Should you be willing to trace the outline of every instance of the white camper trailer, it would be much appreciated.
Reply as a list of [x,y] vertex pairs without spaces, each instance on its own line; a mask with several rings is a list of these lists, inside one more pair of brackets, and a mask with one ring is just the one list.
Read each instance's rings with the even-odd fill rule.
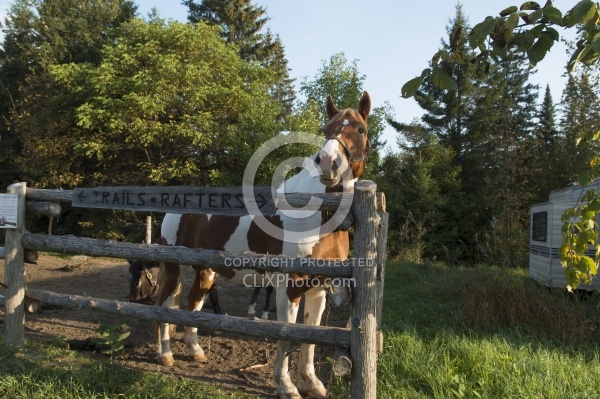
[[[531,207],[530,222],[530,241],[529,276],[548,287],[561,288],[566,288],[567,284],[564,271],[561,265],[559,250],[563,242],[561,230],[563,225],[561,217],[565,210],[576,206],[582,195],[588,190],[592,188],[600,192],[600,182],[596,181],[591,185],[583,187],[575,183],[565,188],[550,192],[549,202],[536,204]],[[593,280],[591,285],[580,284],[578,289],[591,290],[600,290],[600,276]],[[595,253],[591,250],[590,254]]]

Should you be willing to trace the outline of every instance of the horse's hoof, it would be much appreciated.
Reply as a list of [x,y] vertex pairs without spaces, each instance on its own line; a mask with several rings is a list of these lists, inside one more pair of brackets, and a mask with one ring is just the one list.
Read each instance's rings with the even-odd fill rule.
[[172,354],[165,354],[167,355],[162,355],[160,358],[160,363],[164,366],[165,366],[169,367],[174,365],[174,359]]
[[264,320],[268,320],[269,318],[269,312],[264,312],[262,313],[260,318]]
[[311,389],[307,391],[303,392],[307,397],[307,398],[316,399],[326,399],[327,397],[327,390],[324,388],[314,388],[316,389]]
[[277,394],[277,398],[282,399],[302,399],[302,397],[299,393],[295,392],[291,392],[293,393],[279,393]]
[[197,354],[190,355],[191,360],[192,360],[196,362],[206,362],[207,360],[207,359],[204,353],[195,353]]

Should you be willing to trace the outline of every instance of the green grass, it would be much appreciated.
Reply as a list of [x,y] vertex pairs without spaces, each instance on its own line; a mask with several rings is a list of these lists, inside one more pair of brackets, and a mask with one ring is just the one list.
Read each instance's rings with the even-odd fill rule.
[[183,379],[178,379],[161,374],[131,370],[98,358],[68,350],[59,342],[52,344],[27,341],[25,347],[16,353],[0,344],[0,398],[29,399],[105,399],[112,398],[152,399],[233,398],[250,398],[251,396],[241,393],[226,393],[215,387]]
[[[527,399],[600,398],[600,345],[600,299],[596,296],[580,298],[560,290],[550,291],[531,281],[524,270],[506,270],[489,267],[468,268],[389,262],[387,267],[383,317],[385,349],[378,362],[378,398],[426,398],[520,398]],[[249,398],[248,394],[224,392],[215,387],[169,376],[126,369],[94,357],[67,350],[59,343],[49,345],[28,341],[24,350],[14,352],[0,346],[0,397],[81,399],[86,398]],[[348,380],[337,379],[332,389],[332,398],[348,398]]]
[[527,398],[600,398],[600,359],[598,298],[589,296],[584,300],[560,290],[552,291],[541,287],[529,279],[526,271],[485,267],[471,268],[452,268],[441,265],[424,265],[390,262],[387,269],[384,303],[384,318],[385,350],[378,362],[378,398]]

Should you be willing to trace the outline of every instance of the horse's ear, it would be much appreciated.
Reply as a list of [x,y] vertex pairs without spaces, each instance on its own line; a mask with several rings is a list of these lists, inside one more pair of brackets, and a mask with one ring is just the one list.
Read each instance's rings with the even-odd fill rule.
[[330,93],[328,96],[327,103],[326,107],[327,111],[328,118],[330,119],[339,112],[336,106],[335,105],[332,97]]
[[368,119],[368,116],[370,112],[371,106],[371,100],[369,95],[368,92],[364,91],[363,95],[359,103],[358,111],[365,121]]

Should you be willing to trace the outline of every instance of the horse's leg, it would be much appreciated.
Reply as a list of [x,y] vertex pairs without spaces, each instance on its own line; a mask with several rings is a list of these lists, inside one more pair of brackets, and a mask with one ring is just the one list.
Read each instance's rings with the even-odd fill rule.
[[219,301],[217,289],[217,285],[215,283],[210,289],[208,293],[209,297],[213,310],[215,314],[223,314],[219,304]]
[[252,295],[250,301],[248,309],[248,315],[254,315],[256,312],[256,306],[257,300],[260,290],[261,286],[256,286],[258,287],[254,287]]
[[[215,272],[210,269],[197,269],[194,283],[188,295],[188,310],[196,311],[200,311],[203,305],[205,296],[212,286],[215,280]],[[206,361],[206,357],[198,342],[197,329],[196,327],[186,327],[184,341],[189,350],[189,357],[195,361],[203,362]]]
[[[165,263],[160,274],[159,291],[157,297],[157,305],[172,308],[177,308],[181,292],[182,282],[187,266],[181,266],[171,263]],[[158,347],[158,351],[161,363],[166,366],[172,366],[174,363],[173,355],[170,348],[170,335],[171,329],[169,323],[159,323],[158,335],[157,339]]]
[[[279,398],[284,399],[301,399],[299,392],[291,380],[289,373],[289,354],[291,345],[289,341],[277,340],[277,351],[274,369],[274,380],[277,387],[276,393]],[[288,298],[286,285],[279,283],[276,288],[277,320],[295,324],[298,310],[299,298],[295,302]]]
[[268,320],[269,316],[270,306],[270,301],[272,293],[274,289],[274,287],[270,285],[266,287],[266,294],[265,303],[261,317],[261,319]]
[[[309,398],[327,398],[327,391],[320,380],[316,377],[314,366],[314,354],[315,344],[301,344],[298,368],[300,377],[302,384],[300,389],[302,393],[306,393]],[[326,296],[323,287],[315,287],[305,293],[304,312],[304,324],[314,326],[320,325],[321,319],[326,303]]]

